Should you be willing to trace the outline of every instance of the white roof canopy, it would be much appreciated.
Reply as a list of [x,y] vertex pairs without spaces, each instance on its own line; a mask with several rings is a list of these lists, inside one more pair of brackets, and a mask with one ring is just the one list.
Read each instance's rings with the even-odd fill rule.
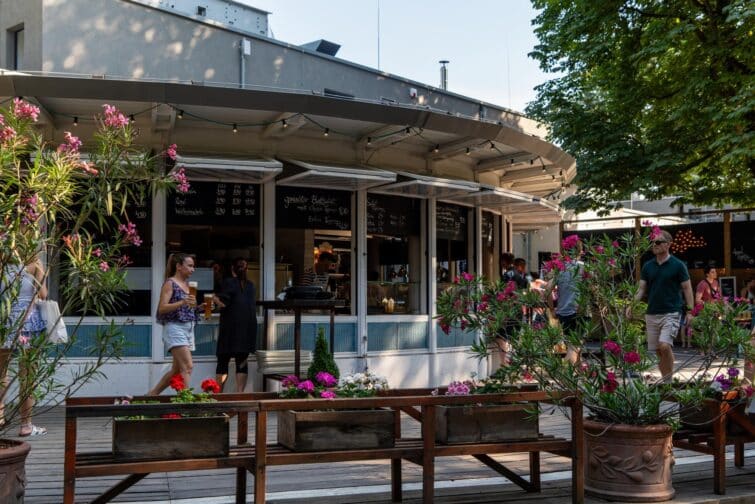
[[262,183],[274,177],[282,171],[282,164],[278,161],[270,159],[240,159],[182,156],[178,155],[173,171],[183,167],[188,178],[195,181],[220,181],[242,183]]
[[423,198],[453,199],[479,190],[480,186],[475,182],[460,180],[445,179],[405,172],[398,172],[398,179],[395,183],[379,187],[371,191],[378,193]]
[[284,159],[286,165],[282,175],[277,180],[277,185],[320,188],[337,190],[356,191],[393,182],[397,179],[395,173],[388,171],[362,167],[336,166],[315,164],[296,160]]

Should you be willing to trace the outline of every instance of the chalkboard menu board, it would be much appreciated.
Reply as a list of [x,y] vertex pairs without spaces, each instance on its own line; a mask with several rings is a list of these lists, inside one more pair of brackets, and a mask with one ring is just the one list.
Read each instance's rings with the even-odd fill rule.
[[240,225],[249,224],[251,219],[258,219],[260,206],[258,185],[252,184],[239,184],[219,182],[192,182],[188,193],[172,193],[168,199],[168,222],[174,224],[213,224]]
[[279,186],[277,187],[276,218],[278,227],[287,228],[310,228],[340,230],[349,230],[351,226],[351,192]]
[[403,236],[418,235],[420,226],[420,202],[413,198],[406,198],[394,196],[376,195],[369,195],[367,201],[367,232],[370,233],[394,236]]
[[489,247],[493,246],[494,240],[494,232],[495,226],[494,226],[496,215],[492,213],[488,212],[482,212],[482,236],[483,244]]
[[438,203],[436,209],[436,222],[437,238],[459,241],[465,241],[467,237],[468,208],[460,206]]

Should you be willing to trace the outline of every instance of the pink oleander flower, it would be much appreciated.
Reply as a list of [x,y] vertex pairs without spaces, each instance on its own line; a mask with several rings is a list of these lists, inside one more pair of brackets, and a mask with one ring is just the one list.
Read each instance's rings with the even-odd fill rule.
[[463,332],[465,330],[468,324],[466,320],[462,320],[460,323],[460,328]]
[[472,273],[465,272],[461,274],[465,282],[471,282],[473,279],[474,281],[474,275],[470,274]]
[[699,314],[702,310],[704,306],[702,303],[699,303],[694,306],[692,312],[691,310],[691,315],[694,316],[698,316]]
[[305,392],[310,393],[314,392],[315,388],[313,383],[309,380],[307,380],[300,382],[296,387],[296,388]]
[[3,115],[1,113],[0,116],[0,126],[3,126],[5,123],[5,119]]
[[333,399],[337,396],[336,395],[333,391],[327,390],[320,392],[320,397],[324,399]]
[[605,384],[602,386],[601,391],[607,393],[613,393],[617,389],[618,385],[614,372],[608,371]]
[[97,175],[99,172],[94,166],[92,163],[86,162],[81,162],[78,166],[85,172],[91,175]]
[[40,111],[39,107],[33,105],[19,98],[14,98],[13,103],[13,112],[15,116],[19,119],[30,119],[35,123],[38,119]]
[[124,234],[124,244],[131,244],[138,247],[143,243],[137,231],[136,226],[133,222],[129,222],[129,223],[125,225],[123,224],[119,225],[118,230]]
[[5,126],[0,132],[0,143],[5,143],[12,140],[16,137],[16,133],[15,129],[9,126]]
[[453,281],[454,284],[458,284],[460,282],[460,278],[457,276],[455,276],[452,281]]
[[129,124],[129,119],[123,114],[114,106],[107,104],[103,104],[104,112],[104,123],[106,127],[113,128],[120,128],[124,127]]
[[284,388],[293,387],[297,386],[300,383],[299,378],[294,375],[289,375],[284,378],[283,379],[281,383]]
[[641,223],[642,226],[647,227],[653,226],[653,222],[649,220],[643,220]]
[[649,236],[650,239],[653,240],[658,237],[662,235],[662,231],[659,226],[653,226]]
[[322,371],[317,373],[315,378],[317,382],[326,387],[331,387],[336,386],[337,382],[336,378],[331,375],[331,374],[327,372]]
[[452,381],[449,385],[447,390],[446,395],[450,396],[461,395],[469,395],[471,391],[469,382]]
[[533,376],[529,371],[525,371],[522,375],[523,380],[529,382],[534,381],[534,377]]
[[742,389],[745,395],[745,397],[749,398],[753,396],[755,388],[754,390],[752,386],[748,386]]
[[608,261],[608,264],[611,266],[616,266],[616,260],[612,258],[611,257]]
[[576,247],[580,243],[580,239],[578,235],[570,235],[562,240],[561,247],[565,250],[570,250]]
[[177,192],[182,193],[188,193],[190,186],[187,176],[186,176],[184,167],[182,167],[172,173],[171,176],[178,184],[176,188]]
[[482,312],[487,310],[488,308],[488,303],[486,302],[480,302],[477,307],[477,311],[478,311]]
[[639,352],[631,351],[630,352],[626,352],[623,357],[624,362],[630,364],[636,364],[640,363],[641,359]]
[[612,245],[613,248],[619,248],[619,246],[620,246],[618,241],[614,240],[611,245]]
[[117,261],[117,266],[123,268],[121,267],[126,267],[132,264],[132,262],[129,256],[124,254],[124,255],[120,257]]
[[60,144],[58,148],[58,152],[63,153],[77,154],[82,144],[82,143],[78,137],[72,135],[70,132],[66,131],[64,134],[64,143]]
[[166,151],[166,156],[172,160],[176,161],[177,155],[177,145],[175,144],[170,144]]
[[596,249],[594,249],[597,254],[602,254],[605,252],[605,248],[603,246],[599,245],[594,248]]
[[102,250],[99,248],[97,248],[92,251],[92,255],[96,257],[101,257],[102,253]]
[[619,344],[613,341],[609,341],[611,340],[605,342],[603,346],[604,350],[605,350],[615,355],[619,355],[621,352],[621,348]]
[[20,335],[19,337],[18,335],[18,340],[21,345],[25,345],[28,344],[29,340],[29,337],[24,335]]
[[109,264],[105,261],[101,261],[99,265],[99,269],[104,272],[107,272],[110,268]]

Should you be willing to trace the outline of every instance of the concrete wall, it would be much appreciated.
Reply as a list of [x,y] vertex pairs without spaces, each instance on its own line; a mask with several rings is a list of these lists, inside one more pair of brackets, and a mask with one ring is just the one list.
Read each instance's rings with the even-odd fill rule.
[[42,39],[43,24],[42,19],[42,0],[0,0],[0,68],[11,68],[13,50],[10,30],[14,30],[23,25],[24,29],[24,40],[23,69],[40,69],[42,65],[42,56],[43,52]]
[[[238,86],[241,78],[240,45],[242,38],[251,39],[253,53],[245,59],[245,84],[320,93],[326,88],[353,95],[358,98],[378,101],[385,98],[401,103],[425,106],[475,117],[482,111],[487,119],[500,120],[532,134],[544,137],[546,131],[532,120],[497,107],[394,76],[250,33],[243,34],[212,23],[206,23],[125,0],[44,0],[44,55],[42,63],[35,61],[34,70],[144,78],[204,81]],[[1,0],[5,4],[19,8],[27,3],[23,0]],[[410,99],[409,88],[417,88],[418,98]]]

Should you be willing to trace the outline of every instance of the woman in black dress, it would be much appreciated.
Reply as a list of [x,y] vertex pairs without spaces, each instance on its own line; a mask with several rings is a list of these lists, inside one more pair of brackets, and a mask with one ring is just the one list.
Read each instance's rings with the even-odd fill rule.
[[232,270],[233,276],[224,280],[220,291],[216,297],[216,302],[220,310],[220,318],[218,342],[216,351],[217,359],[216,375],[222,390],[227,379],[230,359],[234,358],[236,369],[236,392],[243,392],[247,382],[248,374],[248,356],[255,351],[257,326],[255,299],[256,295],[254,284],[247,279],[247,261],[242,258],[238,258],[233,261]]

